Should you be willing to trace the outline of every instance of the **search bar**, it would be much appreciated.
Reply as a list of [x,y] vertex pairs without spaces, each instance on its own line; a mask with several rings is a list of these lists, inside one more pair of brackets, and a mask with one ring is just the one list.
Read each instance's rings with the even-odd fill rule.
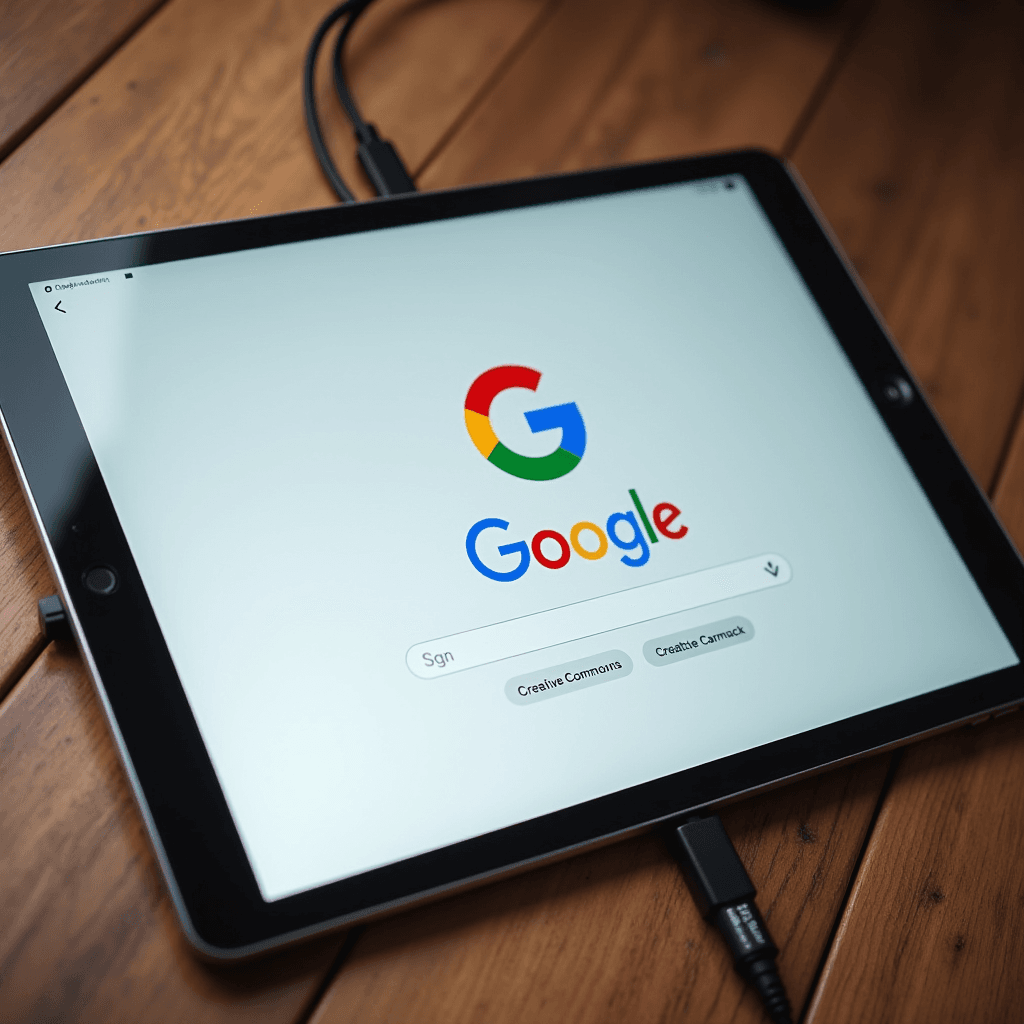
[[431,679],[673,614],[788,583],[792,576],[788,561],[776,554],[767,554],[551,609],[414,645],[406,654],[409,671],[423,679]]

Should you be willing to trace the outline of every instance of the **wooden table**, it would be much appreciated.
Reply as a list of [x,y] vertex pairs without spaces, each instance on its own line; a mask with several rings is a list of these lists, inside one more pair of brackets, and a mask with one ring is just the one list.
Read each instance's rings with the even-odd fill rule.
[[[817,196],[957,445],[1019,547],[1024,546],[1024,61],[1024,9],[1019,4],[905,0],[802,13],[759,0],[380,0],[354,35],[349,67],[363,109],[397,143],[423,189],[755,144],[790,157]],[[640,1022],[761,1020],[758,1005],[735,978],[718,938],[700,922],[658,840],[636,839],[244,967],[212,969],[194,960],[180,937],[102,717],[74,650],[44,643],[35,624],[35,600],[54,589],[6,455],[0,459],[0,1021],[289,1022]],[[34,5],[0,0],[0,249],[13,249],[145,229],[326,205],[332,200],[305,139],[299,91],[302,54],[326,0],[40,0]],[[730,806],[724,815],[756,882],[771,928],[784,949],[779,965],[802,1020],[825,1024],[853,1021],[1008,1022],[1024,1020],[1024,715],[1007,716]],[[324,74],[320,86],[333,145],[347,178],[368,194]]]

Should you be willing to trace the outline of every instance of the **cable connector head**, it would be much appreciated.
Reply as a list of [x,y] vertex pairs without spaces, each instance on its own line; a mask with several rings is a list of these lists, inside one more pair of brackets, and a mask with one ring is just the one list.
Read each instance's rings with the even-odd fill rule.
[[679,862],[688,889],[700,914],[717,928],[729,947],[737,972],[756,989],[773,1024],[790,1024],[792,1017],[787,997],[775,963],[778,952],[754,899],[756,891],[720,819],[714,815],[671,828],[667,836],[668,844]]
[[756,890],[732,844],[719,817],[713,816],[692,821],[672,829],[669,835],[669,842],[683,871],[684,878],[700,914],[708,920],[721,907],[755,899]]
[[386,140],[381,139],[374,125],[368,123],[360,127],[357,136],[359,140],[358,153],[359,160],[378,194],[382,196],[414,192],[416,188],[394,146]]
[[40,631],[48,642],[69,640],[73,637],[69,620],[61,599],[59,595],[55,594],[39,599],[37,604],[39,625]]

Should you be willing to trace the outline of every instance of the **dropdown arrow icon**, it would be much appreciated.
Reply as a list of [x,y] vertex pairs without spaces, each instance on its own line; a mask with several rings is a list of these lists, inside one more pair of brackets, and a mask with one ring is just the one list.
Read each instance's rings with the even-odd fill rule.
[[766,572],[767,572],[773,576],[778,577],[779,567],[769,560],[764,568]]

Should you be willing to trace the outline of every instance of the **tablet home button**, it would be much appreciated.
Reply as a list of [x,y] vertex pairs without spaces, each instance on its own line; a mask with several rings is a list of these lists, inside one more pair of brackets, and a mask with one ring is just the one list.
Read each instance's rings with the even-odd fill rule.
[[110,595],[118,588],[118,577],[114,570],[107,566],[99,565],[88,569],[83,575],[83,583],[88,590],[95,594],[103,596]]

